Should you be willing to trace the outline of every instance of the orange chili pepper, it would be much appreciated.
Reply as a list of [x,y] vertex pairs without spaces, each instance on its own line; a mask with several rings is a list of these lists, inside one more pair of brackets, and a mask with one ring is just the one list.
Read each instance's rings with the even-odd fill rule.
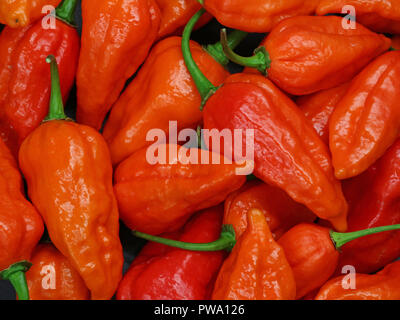
[[383,33],[391,33],[400,34],[400,2],[397,0],[372,0],[374,1],[366,0],[321,0],[316,11],[318,15],[324,15],[330,13],[342,13],[344,6],[352,6],[355,11],[357,21],[372,30]]
[[400,261],[398,261],[388,265],[381,271],[376,274],[371,275],[367,274],[355,274],[355,288],[343,288],[343,282],[347,283],[345,277],[347,276],[341,276],[333,279],[326,283],[320,290],[315,299],[318,300],[400,300]]
[[237,238],[239,238],[247,228],[247,213],[252,209],[257,209],[262,212],[275,239],[279,239],[284,233],[295,225],[301,222],[313,222],[316,218],[314,214],[303,205],[292,200],[285,192],[278,188],[270,186],[260,181],[251,181],[243,186],[242,188],[228,196],[225,202],[223,225],[233,225]]
[[330,89],[325,90],[309,95],[300,97],[296,100],[296,104],[301,108],[307,119],[309,119],[313,125],[314,128],[320,136],[323,141],[328,145],[329,143],[329,125],[328,125],[330,117],[334,110],[336,106],[345,95],[349,87],[349,83],[346,83],[340,86]]
[[145,59],[157,36],[160,22],[160,15],[158,7],[154,0],[97,0],[95,1],[82,1],[82,46],[80,54],[77,78],[77,93],[78,97],[77,122],[91,126],[99,130],[107,113],[118,98],[125,84],[126,80],[132,76]]
[[70,262],[51,244],[39,244],[34,251],[31,260],[33,265],[26,274],[31,300],[86,300],[90,298],[90,293],[79,273],[75,270]]
[[44,227],[42,220],[39,214],[30,202],[25,198],[23,188],[23,181],[16,162],[13,156],[4,143],[0,138],[0,278],[10,280],[14,286],[20,300],[25,300],[29,299],[29,294],[24,273],[31,266],[27,262],[30,258],[33,250],[39,241],[43,233]]
[[270,80],[287,93],[295,95],[304,95],[339,86],[351,80],[372,60],[390,48],[391,40],[383,35],[377,34],[358,24],[355,29],[344,29],[342,23],[342,18],[335,16],[305,16],[303,17],[295,17],[286,19],[276,26],[256,50],[256,54],[252,57],[245,58],[237,55],[225,46],[224,51],[229,59],[241,65],[256,68],[263,73],[267,73]]
[[122,266],[123,262],[122,249],[118,234],[119,230],[118,210],[112,187],[112,167],[106,142],[96,130],[67,120],[63,110],[63,105],[59,85],[58,71],[54,56],[49,56],[47,61],[51,63],[52,83],[52,90],[49,115],[44,123],[27,137],[20,148],[19,157],[20,166],[26,178],[30,197],[45,221],[51,240],[57,248],[71,263],[78,272],[91,292],[91,299],[111,299],[122,276]]
[[217,278],[212,296],[212,300],[291,300],[295,298],[296,292],[296,286],[293,273],[282,249],[274,240],[264,216],[259,210],[254,209],[248,212],[248,226],[246,230],[238,240],[230,255],[223,264]]
[[0,5],[0,23],[5,24],[13,28],[24,27],[44,16],[49,12],[42,13],[43,7],[49,5],[55,7],[62,1],[60,0],[1,0]]
[[281,21],[289,17],[314,14],[316,8],[318,4],[319,0],[287,0],[283,1],[269,0],[201,0],[200,2],[204,3],[204,8],[209,12],[222,24],[228,27],[251,32],[257,32],[262,33],[271,31],[272,28]]
[[[240,165],[234,164],[225,164],[227,159],[205,150],[195,149],[189,149],[176,145],[159,145],[158,154],[161,160],[165,155],[167,162],[150,164],[148,160],[148,148],[143,148],[129,157],[117,167],[114,177],[114,188],[120,212],[121,218],[129,228],[151,234],[157,234],[175,231],[182,227],[193,213],[202,209],[214,206],[224,201],[230,193],[240,188],[245,183],[246,177],[235,174]],[[196,164],[182,162],[182,155],[190,151],[199,159],[208,159],[209,164],[202,163]],[[212,156],[219,158],[220,164],[212,164]],[[176,149],[176,153],[172,150]]]
[[346,179],[360,174],[370,167],[395,141],[400,131],[400,109],[397,104],[400,99],[400,88],[396,83],[400,76],[400,52],[393,51],[385,54],[375,60],[356,77],[352,82],[349,90],[337,106],[330,119],[329,126],[330,146],[335,174],[338,179]]

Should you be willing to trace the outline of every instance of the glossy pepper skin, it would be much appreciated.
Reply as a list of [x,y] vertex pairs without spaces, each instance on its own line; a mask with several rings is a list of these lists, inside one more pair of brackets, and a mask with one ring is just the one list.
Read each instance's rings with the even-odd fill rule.
[[62,0],[2,0],[0,4],[0,23],[5,24],[13,28],[24,27],[44,16],[44,13],[42,13],[43,7],[49,5],[56,7]]
[[400,3],[396,0],[376,0],[372,1],[364,0],[321,0],[317,8],[316,13],[319,15],[324,15],[330,13],[342,13],[342,8],[345,6],[354,6],[357,21],[359,22],[368,28],[377,32],[384,33],[389,33],[400,34]]
[[[398,140],[386,151],[385,155],[381,158],[363,174],[357,177],[344,182],[344,190],[346,197],[349,201],[350,207],[348,223],[350,232],[363,229],[391,224],[400,224],[400,139],[396,139]],[[359,273],[371,273],[377,271],[400,256],[400,231],[393,231],[380,234],[372,235],[362,239],[355,240],[350,243],[343,246],[338,268],[339,272],[344,265],[353,265]]]
[[[38,127],[48,112],[51,85],[49,68],[44,59],[51,53],[55,54],[62,73],[61,84],[62,95],[65,102],[74,82],[79,54],[79,37],[76,29],[57,18],[55,29],[43,29],[41,20],[25,28],[14,29],[7,27],[0,33],[0,135],[15,156],[17,157],[19,147],[22,142],[34,129]],[[66,0],[59,6],[70,4],[76,4],[76,0]],[[72,16],[75,5],[71,6],[68,13]]]
[[78,97],[77,122],[91,126],[96,129],[100,129],[107,113],[118,98],[125,84],[126,80],[133,75],[146,58],[149,50],[157,36],[160,23],[160,12],[154,0],[100,0],[96,1],[82,1],[82,48],[80,53],[77,80],[77,93]]
[[88,300],[90,297],[90,293],[83,280],[66,257],[65,257],[51,244],[39,244],[33,252],[31,260],[33,265],[26,274],[31,300]]
[[[226,254],[222,251],[208,252],[198,252],[173,248],[151,242],[146,245],[135,259],[120,284],[117,293],[117,300],[209,300],[216,277]],[[202,211],[197,214],[187,223],[183,229],[168,237],[181,241],[196,243],[206,243],[217,240],[220,234],[223,211],[222,205]]]
[[229,257],[225,260],[219,273],[215,284],[212,296],[212,300],[291,300],[295,298],[296,292],[296,286],[293,273],[282,249],[274,240],[264,216],[259,210],[251,210],[248,214],[248,226],[246,230],[238,240]]
[[318,0],[287,0],[283,1],[267,0],[253,0],[249,1],[241,0],[203,0],[204,8],[209,12],[222,24],[228,27],[251,32],[257,32],[261,33],[270,32],[273,27],[281,21],[289,17],[314,14],[316,8],[318,4]]
[[329,120],[335,108],[340,101],[346,93],[349,87],[349,82],[339,86],[331,89],[323,90],[319,92],[312,94],[300,97],[296,99],[296,103],[301,109],[308,120],[311,121],[312,125],[326,145],[329,145]]
[[342,18],[334,16],[315,17],[311,16],[290,18],[283,21],[273,29],[262,44],[266,49],[271,60],[270,66],[267,70],[269,78],[279,87],[286,92],[295,95],[306,95],[338,86],[353,79],[370,61],[389,49],[391,42],[389,38],[372,32],[358,23],[355,29],[344,29],[342,25]]
[[[327,148],[299,108],[284,94],[267,79],[261,75],[247,74],[236,74],[227,78],[223,86],[216,91],[207,102],[204,109],[204,128],[221,130],[226,129],[255,129],[254,136],[254,175],[268,184],[281,188],[294,200],[305,205],[319,217],[330,220],[336,228],[341,231],[346,230],[346,223],[347,205],[342,192],[340,183],[334,176],[329,154]],[[243,145],[247,140],[243,138]]]
[[43,233],[44,227],[42,220],[39,214],[32,204],[25,198],[23,188],[23,181],[16,162],[13,156],[4,143],[0,139],[0,236],[0,272],[13,264],[25,260],[29,260],[32,252],[39,241]]
[[52,96],[49,114],[46,121],[28,136],[22,144],[19,154],[19,165],[27,181],[29,196],[45,221],[51,240],[56,247],[71,263],[83,279],[91,294],[91,299],[111,299],[122,276],[123,255],[119,235],[118,209],[112,186],[112,167],[106,143],[100,133],[90,127],[67,120],[63,110],[61,95],[57,83],[57,65],[52,57],[46,60],[51,61],[52,79]]
[[[187,149],[182,146],[168,144],[170,145],[159,145],[159,157],[166,155],[166,164],[159,163],[152,164],[148,162],[147,148],[142,149],[132,155],[120,164],[117,168],[114,175],[114,189],[117,200],[121,218],[126,225],[131,229],[155,235],[160,233],[176,231],[183,226],[193,213],[199,210],[217,205],[224,201],[230,193],[240,188],[245,182],[245,176],[237,175],[237,170],[240,166],[234,163],[228,164],[222,156],[216,155],[221,164],[212,164],[212,153],[206,150],[194,149]],[[210,165],[203,162],[196,164],[189,163],[183,164],[183,156],[190,151],[201,159],[208,159]]]
[[[138,74],[116,103],[104,128],[103,134],[109,146],[113,164],[117,164],[135,152],[152,143],[146,140],[146,136],[151,129],[158,128],[168,133],[169,120],[177,121],[178,130],[186,128],[194,128],[201,123],[202,115],[200,109],[201,99],[190,75],[185,66],[182,55],[180,37],[170,37],[158,43],[151,51],[148,58]],[[191,42],[194,58],[204,72],[215,85],[220,85],[229,74],[220,64],[197,43]]]
[[337,106],[330,119],[329,123],[330,147],[335,174],[338,179],[346,179],[359,175],[371,166],[376,160],[380,158],[396,139],[400,131],[400,110],[397,105],[400,98],[400,89],[396,83],[400,75],[400,52],[391,50],[378,58],[365,68],[352,82],[349,90]]
[[252,181],[245,184],[242,188],[228,196],[224,204],[224,214],[223,225],[232,225],[235,231],[236,238],[239,238],[247,228],[247,213],[252,209],[257,209],[262,212],[275,239],[279,239],[284,233],[295,225],[301,222],[313,222],[316,217],[311,211],[304,206],[292,200],[285,192],[278,188],[270,186],[260,181]]
[[376,274],[371,275],[358,273],[355,275],[356,279],[356,289],[343,289],[342,282],[344,280],[342,276],[333,279],[326,283],[320,290],[315,299],[318,300],[400,300],[400,261],[398,261],[388,265],[381,271]]

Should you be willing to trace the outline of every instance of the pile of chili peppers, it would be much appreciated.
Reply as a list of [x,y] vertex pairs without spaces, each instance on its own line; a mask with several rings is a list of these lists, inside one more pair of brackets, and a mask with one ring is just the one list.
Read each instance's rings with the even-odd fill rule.
[[[129,0],[63,1],[1,0],[0,23],[6,24],[0,34],[0,279],[12,282],[18,300],[164,300],[311,300],[400,300],[400,189],[400,2],[396,0],[255,0]],[[124,273],[124,246],[120,236],[120,223],[131,229],[130,237],[148,240]],[[203,46],[191,40],[192,31],[214,19],[222,25],[217,43]],[[266,34],[252,56],[240,56],[234,49],[252,32]],[[63,107],[69,98],[76,99],[76,120],[67,117]],[[82,15],[82,31],[79,35],[73,20],[79,3]],[[234,135],[233,142],[221,133],[249,132],[251,137]],[[242,72],[231,74],[232,65]]]

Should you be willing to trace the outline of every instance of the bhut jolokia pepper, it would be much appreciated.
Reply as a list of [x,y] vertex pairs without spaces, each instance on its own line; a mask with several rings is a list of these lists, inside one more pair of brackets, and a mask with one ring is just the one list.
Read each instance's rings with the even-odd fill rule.
[[[135,259],[120,283],[116,298],[120,300],[210,300],[215,280],[226,253],[222,251],[208,252],[199,252],[177,249],[150,241]],[[184,228],[173,235],[163,235],[177,240],[194,243],[210,242],[218,239],[220,233],[223,211],[223,207],[219,206],[202,211],[197,214],[186,224]]]
[[352,82],[348,91],[336,107],[329,121],[329,142],[336,178],[345,179],[359,175],[371,166],[376,160],[380,158],[396,139],[400,131],[400,110],[397,105],[400,98],[400,89],[396,82],[400,75],[400,52],[392,51],[386,53],[375,60],[362,71]]
[[[344,191],[350,206],[348,222],[349,226],[349,231],[354,231],[391,224],[400,224],[400,139],[398,139],[374,165],[361,175],[350,180],[344,181]],[[340,256],[339,269],[346,265],[353,265],[359,273],[371,273],[377,271],[400,256],[400,231],[393,231],[366,237],[362,239],[356,240],[344,246]]]
[[[130,156],[117,167],[114,177],[114,187],[121,218],[128,227],[135,230],[152,234],[157,234],[175,231],[182,227],[194,212],[222,203],[230,193],[240,188],[246,181],[245,176],[237,175],[239,165],[228,161],[218,154],[214,154],[206,150],[196,149],[188,149],[182,146],[168,144],[170,145],[158,145],[158,160],[149,161],[152,157],[150,149],[144,148]],[[190,152],[198,161],[188,161],[187,156]],[[215,165],[213,159],[220,163]]]
[[206,10],[212,14],[220,23],[228,27],[251,32],[260,32],[258,33],[270,32],[273,27],[281,21],[289,17],[314,14],[316,8],[318,4],[319,0],[287,0],[283,1],[269,0],[253,0],[249,1],[243,0],[200,0]]
[[[261,75],[247,74],[237,74],[229,76],[219,89],[215,88],[200,71],[191,57],[189,45],[190,32],[203,11],[199,11],[188,24],[184,32],[182,45],[185,62],[197,86],[205,104],[203,113],[204,127],[210,131],[212,137],[211,129],[226,130],[239,130],[254,129],[254,175],[268,184],[281,188],[294,200],[305,205],[319,217],[330,220],[339,231],[346,231],[346,223],[347,205],[342,192],[340,183],[334,176],[329,153],[327,148],[299,108],[284,94],[267,79]],[[230,150],[224,150],[224,154],[231,155],[234,148]],[[242,145],[246,146],[247,137],[243,137]],[[243,155],[234,154],[234,160]]]
[[349,83],[346,83],[340,86],[330,89],[325,90],[309,95],[300,97],[296,99],[296,103],[301,109],[305,115],[307,119],[309,119],[313,125],[314,128],[320,136],[323,141],[329,146],[329,121],[330,117],[334,110],[337,105],[346,93],[349,87]]
[[111,299],[122,276],[123,255],[119,235],[118,209],[112,186],[112,167],[106,142],[98,132],[90,127],[78,124],[66,118],[61,97],[57,65],[54,56],[48,56],[47,61],[51,64],[52,84],[52,91],[49,112],[45,122],[25,139],[19,153],[20,167],[26,179],[30,198],[44,219],[51,239],[56,248],[68,259],[83,279],[91,294],[91,299]]
[[391,40],[383,35],[377,34],[357,23],[355,29],[343,29],[342,18],[335,16],[305,16],[288,18],[275,27],[262,43],[253,57],[240,57],[226,47],[225,52],[230,59],[239,64],[257,69],[263,73],[268,75],[269,79],[284,91],[294,95],[304,95],[339,86],[351,80],[372,60],[390,48]]
[[313,222],[316,218],[314,214],[303,205],[292,200],[285,192],[278,188],[270,186],[260,181],[250,181],[237,191],[233,193],[226,199],[225,204],[223,224],[233,226],[238,239],[247,228],[247,213],[252,209],[257,209],[262,212],[275,239],[279,239],[285,232],[300,222]]
[[313,224],[306,224],[302,223],[292,228],[278,240],[279,245],[283,248],[287,259],[293,271],[296,282],[296,287],[297,299],[301,298],[315,289],[320,288],[334,273],[338,265],[340,248],[345,244],[359,238],[376,233],[400,229],[400,225],[393,225],[374,228],[347,233],[338,233],[326,228]]
[[376,0],[372,1],[366,0],[321,0],[317,8],[316,13],[319,15],[324,15],[330,13],[342,13],[343,9],[351,6],[356,16],[357,21],[372,30],[383,33],[389,33],[400,34],[400,3],[396,0]]
[[13,28],[24,27],[34,22],[46,14],[48,12],[43,12],[43,8],[46,6],[52,6],[56,7],[62,0],[2,0],[0,3],[0,23],[5,24]]
[[29,299],[29,294],[24,272],[28,270],[31,264],[26,260],[29,260],[32,252],[43,234],[44,226],[41,217],[31,203],[26,200],[23,191],[23,181],[16,162],[13,156],[4,143],[0,139],[0,245],[0,278],[6,279],[10,280],[16,290],[19,300],[25,300]]
[[[109,146],[113,164],[117,164],[133,153],[150,144],[146,137],[151,129],[157,128],[168,132],[170,123],[172,120],[177,122],[177,130],[188,128],[195,128],[202,122],[202,114],[199,108],[201,98],[191,77],[185,66],[181,50],[181,37],[170,37],[158,43],[151,51],[148,58],[135,78],[121,96],[113,108],[105,126],[103,134]],[[191,47],[195,61],[214,85],[219,86],[229,74],[223,67],[228,61],[224,55],[220,44],[208,46],[208,51],[203,50],[201,46],[192,41]],[[229,39],[231,46],[236,46],[246,34],[242,32],[234,32]]]
[[31,300],[88,300],[90,297],[90,293],[80,275],[73,267],[66,257],[61,254],[52,244],[39,244],[32,253],[31,261],[33,265],[26,274],[27,283]]
[[95,1],[82,1],[82,48],[80,53],[77,80],[77,93],[78,97],[77,116],[77,122],[88,125],[99,130],[107,113],[118,98],[125,84],[126,80],[132,76],[145,59],[157,36],[160,23],[160,12],[154,0],[99,0]]
[[20,144],[34,129],[38,127],[47,114],[49,104],[51,83],[49,70],[45,59],[50,53],[54,53],[62,71],[61,88],[64,101],[66,100],[74,81],[78,61],[79,49],[79,37],[76,29],[72,26],[74,11],[78,0],[64,0],[56,10],[55,28],[43,29],[41,20],[25,28],[12,29],[7,26],[0,35],[0,135],[12,152],[17,155]]
[[376,274],[371,275],[358,273],[354,275],[356,287],[354,288],[343,286],[343,283],[347,284],[349,282],[342,276],[332,279],[323,286],[318,293],[315,299],[318,300],[400,300],[400,261],[398,261],[388,265],[382,270]]
[[392,39],[392,48],[396,50],[400,50],[400,36],[394,36]]

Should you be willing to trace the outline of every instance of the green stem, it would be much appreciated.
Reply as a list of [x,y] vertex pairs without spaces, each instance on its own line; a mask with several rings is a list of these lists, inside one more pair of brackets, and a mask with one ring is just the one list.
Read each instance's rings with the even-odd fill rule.
[[243,57],[237,54],[230,48],[226,33],[226,29],[221,29],[221,43],[225,54],[228,59],[237,64],[247,67],[255,68],[265,75],[267,75],[267,69],[271,66],[271,61],[268,53],[265,48],[262,46],[258,48],[254,51],[254,55],[251,57]]
[[217,251],[224,250],[231,251],[236,244],[235,233],[232,225],[224,225],[219,239],[213,242],[207,243],[190,243],[173,240],[151,235],[136,231],[132,231],[133,235],[140,238],[162,244],[169,246],[186,250],[195,251],[207,251],[205,252],[213,251]]
[[[229,59],[226,56],[223,50],[223,48],[221,42],[218,42],[214,44],[207,45],[205,49],[217,62],[224,66],[225,66],[229,63]],[[248,34],[248,33],[239,30],[235,30],[229,34],[227,38],[227,41],[229,48],[234,49],[245,39]]]
[[390,47],[388,51],[397,51],[394,47]]
[[198,0],[198,1],[203,7],[204,3],[204,0]]
[[56,14],[57,18],[74,27],[75,27],[75,21],[74,17],[75,11],[78,1],[79,0],[63,0],[60,5],[56,8]]
[[29,291],[25,275],[25,272],[29,270],[32,265],[29,261],[22,261],[12,265],[7,269],[0,272],[0,278],[5,280],[9,280],[13,286],[16,291],[19,300],[29,300]]
[[369,235],[387,231],[398,230],[400,229],[400,224],[396,224],[396,225],[385,226],[367,229],[353,232],[344,233],[340,233],[332,231],[330,232],[331,238],[336,248],[339,249],[344,245],[349,242],[362,237]]
[[53,55],[49,55],[46,59],[46,62],[50,64],[51,76],[51,95],[50,100],[49,111],[47,116],[44,121],[59,120],[66,120],[67,116],[65,115],[63,101],[60,86],[60,82],[58,68],[56,60]]
[[195,62],[192,56],[190,49],[190,39],[192,31],[195,25],[205,11],[204,9],[200,9],[190,20],[186,26],[183,33],[182,40],[182,51],[184,60],[187,67],[197,87],[202,99],[201,109],[202,109],[207,100],[211,95],[215,93],[217,89],[205,76],[201,71]]

